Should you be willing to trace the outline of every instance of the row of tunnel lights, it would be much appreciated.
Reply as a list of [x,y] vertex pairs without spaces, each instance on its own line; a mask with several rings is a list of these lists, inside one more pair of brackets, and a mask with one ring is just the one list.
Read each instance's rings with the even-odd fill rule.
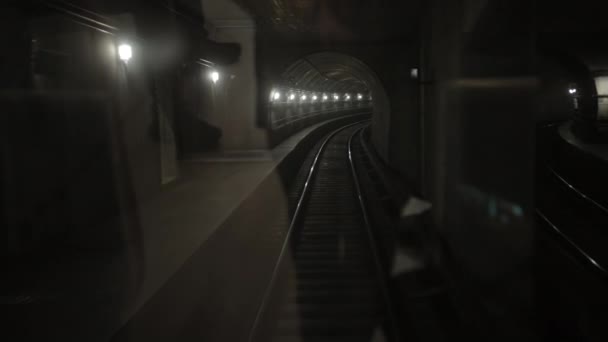
[[[325,93],[322,94],[313,94],[309,96],[305,94],[300,95],[299,100],[304,103],[310,99],[311,102],[318,102],[316,101],[325,102],[330,101],[330,96]],[[331,95],[334,102],[338,102],[341,98],[345,101],[352,101],[354,96],[357,101],[363,101],[365,97],[364,95],[359,93],[355,95],[352,95],[348,93],[342,95],[335,93]],[[271,91],[271,102],[280,102],[284,95],[279,91]],[[297,98],[296,93],[290,92],[285,95],[288,102],[295,102]],[[370,94],[367,99],[372,100],[372,96]]]

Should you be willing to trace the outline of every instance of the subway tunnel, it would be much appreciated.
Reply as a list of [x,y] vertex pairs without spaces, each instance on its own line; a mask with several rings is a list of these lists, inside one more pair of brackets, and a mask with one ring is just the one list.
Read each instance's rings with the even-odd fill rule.
[[1,117],[2,264],[4,272],[0,296],[4,320],[0,334],[5,340],[131,341],[606,341],[608,317],[606,233],[608,222],[606,169],[608,152],[608,49],[604,43],[606,3],[590,0],[564,5],[548,1],[452,0],[109,0],[31,0],[3,2],[0,93]]

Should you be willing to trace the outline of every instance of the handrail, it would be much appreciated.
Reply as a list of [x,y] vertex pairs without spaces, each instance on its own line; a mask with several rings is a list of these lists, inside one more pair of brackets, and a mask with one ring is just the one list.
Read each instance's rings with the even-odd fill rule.
[[375,240],[372,230],[372,226],[367,207],[360,184],[358,175],[353,157],[352,141],[354,137],[362,131],[366,127],[362,127],[353,133],[349,139],[348,144],[348,153],[351,171],[360,207],[362,213],[370,247],[373,255],[375,265],[378,271],[378,276],[382,293],[389,316],[391,331],[394,333],[393,340],[397,341],[401,341],[399,329],[395,317],[395,310],[392,304],[388,290],[388,285],[386,281],[388,278],[383,268],[379,252],[374,242]]

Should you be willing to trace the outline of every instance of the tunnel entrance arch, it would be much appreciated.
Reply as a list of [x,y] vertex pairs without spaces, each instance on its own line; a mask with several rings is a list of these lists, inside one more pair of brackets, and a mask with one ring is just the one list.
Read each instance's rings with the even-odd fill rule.
[[[291,60],[283,68],[275,70],[275,75],[266,87],[262,87],[264,94],[262,98],[265,103],[262,113],[264,125],[269,131],[273,132],[281,128],[283,123],[289,120],[298,120],[298,116],[306,117],[308,125],[316,123],[328,118],[333,114],[338,115],[367,108],[371,109],[373,125],[377,127],[387,127],[390,116],[390,105],[389,98],[381,81],[376,72],[360,59],[351,55],[339,52],[329,51],[321,51],[306,54]],[[314,117],[319,120],[307,120]],[[303,125],[297,125],[298,129]]]

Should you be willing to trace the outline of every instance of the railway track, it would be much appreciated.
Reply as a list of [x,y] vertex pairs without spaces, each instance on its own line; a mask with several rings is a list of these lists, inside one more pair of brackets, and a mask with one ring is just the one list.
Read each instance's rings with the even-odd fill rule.
[[249,341],[382,341],[397,340],[398,336],[383,272],[373,240],[372,233],[353,160],[353,137],[360,132],[364,124],[358,123],[344,127],[328,135],[317,151],[298,199],[287,235],[270,283],[267,289],[250,335]]

